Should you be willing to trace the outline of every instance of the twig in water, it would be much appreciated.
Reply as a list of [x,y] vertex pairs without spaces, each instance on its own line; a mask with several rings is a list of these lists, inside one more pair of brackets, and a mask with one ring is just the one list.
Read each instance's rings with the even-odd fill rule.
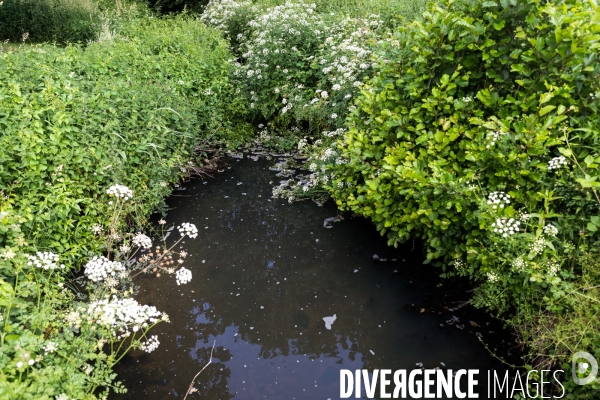
[[210,357],[208,363],[195,375],[186,392],[186,395],[184,396],[184,400],[186,400],[187,396],[190,392],[195,382],[195,380],[208,366],[208,365],[212,363],[212,357],[216,341],[217,340],[213,341],[213,345],[211,351]]

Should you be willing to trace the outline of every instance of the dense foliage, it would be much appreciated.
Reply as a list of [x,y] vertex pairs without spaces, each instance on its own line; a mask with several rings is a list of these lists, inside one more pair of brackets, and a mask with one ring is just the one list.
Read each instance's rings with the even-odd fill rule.
[[[73,399],[96,398],[97,388],[122,390],[110,368],[131,348],[154,349],[158,339],[146,336],[149,329],[164,318],[158,311],[131,300],[130,273],[133,269],[164,268],[166,273],[175,273],[171,253],[142,259],[132,265],[131,254],[152,244],[148,237],[128,233],[141,228],[151,212],[162,207],[163,201],[181,177],[197,165],[194,149],[203,140],[224,140],[232,144],[242,141],[247,130],[241,121],[245,108],[231,82],[230,52],[218,33],[189,17],[162,19],[143,17],[123,22],[126,29],[101,42],[84,47],[26,46],[0,54],[0,181],[0,368],[0,397],[15,399]],[[86,295],[68,277],[84,264],[88,282]],[[184,268],[177,272],[177,283],[186,283],[191,277]],[[192,226],[179,231],[184,235],[194,236]]]
[[375,76],[362,88],[357,107],[347,120],[349,131],[331,152],[339,152],[342,162],[330,163],[327,171],[336,174],[329,188],[341,207],[371,218],[393,246],[412,237],[422,237],[427,249],[427,260],[455,274],[467,275],[480,284],[471,303],[511,316],[509,322],[518,328],[536,366],[561,366],[577,348],[600,356],[598,241],[599,212],[598,177],[600,121],[597,116],[600,101],[600,65],[598,61],[598,35],[600,31],[600,10],[594,3],[567,0],[549,3],[535,0],[461,1],[448,0],[430,6],[423,19],[399,29],[378,47],[379,61]]

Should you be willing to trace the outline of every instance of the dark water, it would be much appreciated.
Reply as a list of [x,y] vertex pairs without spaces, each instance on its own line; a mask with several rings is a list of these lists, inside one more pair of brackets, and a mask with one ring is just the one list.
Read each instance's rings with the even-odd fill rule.
[[[195,223],[200,233],[195,240],[187,239],[183,247],[190,253],[184,265],[193,271],[193,281],[177,287],[174,276],[144,276],[138,281],[142,289],[137,299],[168,313],[172,322],[160,324],[151,332],[158,335],[161,343],[154,353],[133,352],[122,361],[116,370],[130,392],[113,397],[123,399],[160,399],[183,398],[192,378],[208,361],[212,343],[216,342],[213,363],[197,378],[197,392],[188,399],[339,399],[339,369],[414,369],[416,363],[423,363],[426,368],[441,367],[440,361],[453,370],[478,368],[483,371],[490,368],[503,370],[475,337],[476,330],[486,337],[506,335],[499,331],[489,335],[489,327],[472,328],[469,324],[468,306],[453,312],[443,309],[452,305],[450,301],[468,300],[468,294],[447,289],[448,283],[438,279],[434,267],[423,266],[420,248],[410,243],[399,249],[390,248],[369,222],[348,216],[329,230],[323,227],[323,220],[338,214],[333,203],[320,208],[312,202],[289,204],[285,200],[271,198],[271,182],[280,180],[268,168],[273,162],[229,159],[230,168],[205,184],[197,180],[169,200],[168,226],[185,222]],[[454,314],[466,325],[463,331],[445,324]],[[326,330],[323,316],[337,316],[331,330]],[[373,254],[386,258],[388,262],[373,262]]]

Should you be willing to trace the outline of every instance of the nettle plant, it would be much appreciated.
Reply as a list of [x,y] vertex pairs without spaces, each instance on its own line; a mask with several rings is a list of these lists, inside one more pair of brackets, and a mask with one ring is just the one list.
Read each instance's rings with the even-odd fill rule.
[[116,380],[111,368],[131,350],[138,349],[148,352],[154,351],[160,343],[158,337],[148,333],[157,323],[169,321],[169,317],[152,306],[140,304],[130,296],[135,292],[135,277],[144,273],[160,277],[161,273],[174,275],[179,286],[192,280],[192,272],[183,266],[187,253],[179,248],[183,238],[197,238],[198,232],[194,224],[184,223],[176,227],[181,237],[168,247],[165,241],[175,227],[164,230],[166,220],[160,219],[162,246],[153,247],[152,238],[141,233],[128,233],[124,218],[135,209],[133,191],[125,186],[116,184],[107,189],[109,211],[105,225],[97,224],[91,228],[104,250],[104,255],[91,257],[84,266],[83,273],[87,280],[87,296],[65,282],[64,273],[66,267],[58,254],[46,250],[28,254],[27,245],[19,230],[19,221],[24,219],[10,211],[0,213],[0,232],[5,246],[0,255],[0,266],[3,272],[8,269],[15,278],[0,280],[0,321],[3,327],[0,336],[3,352],[0,362],[6,378],[0,383],[0,393],[12,399],[24,388],[27,394],[39,398],[82,399],[93,398],[97,389],[112,390],[119,393],[127,390]]

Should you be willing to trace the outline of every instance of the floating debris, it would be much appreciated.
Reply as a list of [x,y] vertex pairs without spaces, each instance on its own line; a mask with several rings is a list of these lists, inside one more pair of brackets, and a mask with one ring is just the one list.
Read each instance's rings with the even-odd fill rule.
[[359,269],[355,269],[354,272],[355,273],[359,272]]
[[335,313],[333,316],[323,317],[323,322],[324,320],[326,329],[331,330],[331,326],[335,321],[337,318]]
[[170,235],[174,228],[174,226],[173,226],[169,228],[168,228],[164,237],[163,236],[163,241],[167,239]]
[[461,330],[464,329],[464,324],[459,324],[461,325],[455,325],[456,327],[457,328]]
[[418,361],[415,365],[420,368],[423,368],[424,367],[423,363],[419,362]]
[[374,351],[370,350],[368,351],[373,355],[375,355]]
[[483,336],[480,332],[476,332],[476,336],[479,338],[483,338]]
[[333,227],[333,223],[338,222],[344,220],[343,216],[339,215],[336,215],[338,216],[326,218],[324,221],[323,226],[328,229],[332,228]]
[[379,256],[376,254],[375,254],[372,256],[373,260],[379,260]]
[[478,327],[479,325],[474,321],[469,321],[470,325],[474,327]]

